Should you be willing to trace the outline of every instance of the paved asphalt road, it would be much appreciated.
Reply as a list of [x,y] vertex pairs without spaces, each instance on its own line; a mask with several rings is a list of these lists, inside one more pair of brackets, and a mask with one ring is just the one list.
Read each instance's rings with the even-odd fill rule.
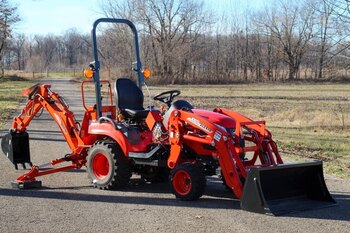
[[[1,154],[0,159],[0,232],[127,232],[260,232],[350,232],[350,187],[349,183],[331,176],[326,176],[326,181],[329,189],[339,205],[334,207],[276,217],[251,213],[240,210],[239,201],[233,198],[232,194],[224,188],[220,181],[215,179],[209,179],[205,195],[198,201],[192,202],[183,202],[176,200],[170,192],[168,184],[148,184],[133,176],[128,187],[120,191],[104,191],[93,188],[89,182],[85,170],[72,171],[46,176],[41,178],[44,188],[37,190],[15,190],[10,187],[10,182],[25,171],[21,169],[16,171],[11,163]],[[41,117],[34,120],[29,127],[30,145],[32,160],[35,164],[43,163],[68,153],[69,149],[55,123],[45,111]],[[82,118],[82,110],[79,86],[70,82],[68,77],[42,81],[52,84],[52,89],[65,98],[78,119]],[[0,133],[5,133],[9,127],[10,121]]]

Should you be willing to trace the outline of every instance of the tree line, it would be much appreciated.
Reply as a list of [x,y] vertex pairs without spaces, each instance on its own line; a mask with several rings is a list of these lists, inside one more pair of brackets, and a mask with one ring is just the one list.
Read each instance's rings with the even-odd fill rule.
[[[258,10],[247,9],[238,11],[231,9],[221,15],[210,9],[201,0],[105,0],[100,7],[106,17],[127,18],[135,23],[139,32],[142,63],[152,69],[155,82],[162,84],[175,83],[179,84],[194,83],[206,83],[210,84],[244,82],[278,81],[283,80],[342,80],[348,78],[348,71],[350,67],[349,51],[350,43],[350,18],[348,1],[336,0],[280,0],[274,4]],[[0,31],[1,35],[0,56],[2,68],[35,72],[71,70],[82,70],[92,60],[90,35],[81,33],[73,29],[68,30],[62,35],[36,35],[31,37],[21,34],[16,34],[11,31],[11,26],[20,20],[15,7],[11,7],[7,0],[0,0]],[[102,66],[104,67],[103,74],[107,79],[128,75],[134,62],[132,38],[128,29],[119,25],[118,27],[99,27],[98,41]]]

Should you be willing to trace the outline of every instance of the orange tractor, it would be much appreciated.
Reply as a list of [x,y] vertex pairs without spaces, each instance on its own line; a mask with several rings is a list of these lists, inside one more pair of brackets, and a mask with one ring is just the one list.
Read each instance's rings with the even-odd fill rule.
[[[37,177],[72,169],[79,169],[85,166],[94,186],[101,189],[118,189],[127,185],[133,173],[140,174],[142,178],[150,182],[170,180],[172,190],[177,198],[187,201],[196,200],[204,194],[206,186],[206,176],[220,175],[224,183],[241,201],[242,209],[255,212],[278,215],[301,210],[330,206],[335,204],[326,186],[323,175],[322,162],[318,161],[304,163],[284,164],[270,133],[265,127],[265,121],[254,121],[239,113],[218,107],[212,111],[197,109],[185,100],[173,100],[181,94],[179,90],[166,91],[153,98],[169,107],[163,111],[154,107],[143,107],[144,97],[142,90],[145,76],[149,76],[149,71],[142,69],[139,52],[137,31],[133,23],[127,20],[102,18],[94,22],[92,33],[94,60],[84,74],[93,80],[82,82],[82,95],[85,112],[82,122],[78,123],[62,97],[50,89],[50,85],[35,85],[22,93],[28,96],[28,101],[21,114],[14,118],[10,132],[2,138],[2,148],[4,153],[15,165],[29,163],[33,166],[30,171],[16,179],[11,185],[16,188],[26,188],[41,187],[41,182]],[[137,75],[138,84],[127,78],[120,78],[116,80],[113,90],[107,81],[100,80],[99,73],[100,67],[96,36],[96,26],[101,23],[119,23],[128,25],[134,34],[136,62],[133,68]],[[34,166],[30,162],[28,127],[30,122],[41,109],[47,110],[59,127],[69,146],[71,153],[45,164]],[[92,81],[95,87],[96,101],[92,106],[85,106],[84,85]],[[101,85],[108,83],[110,104],[102,106],[101,93]],[[55,165],[69,161],[70,165],[56,167]],[[113,95],[117,101],[113,105]]]

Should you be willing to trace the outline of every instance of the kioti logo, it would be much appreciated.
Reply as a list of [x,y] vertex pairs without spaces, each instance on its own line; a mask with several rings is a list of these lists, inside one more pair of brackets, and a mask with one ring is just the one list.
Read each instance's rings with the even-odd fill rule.
[[210,133],[213,131],[210,128],[200,122],[198,119],[191,117],[192,118],[187,118],[187,120],[197,126],[202,129],[208,133]]

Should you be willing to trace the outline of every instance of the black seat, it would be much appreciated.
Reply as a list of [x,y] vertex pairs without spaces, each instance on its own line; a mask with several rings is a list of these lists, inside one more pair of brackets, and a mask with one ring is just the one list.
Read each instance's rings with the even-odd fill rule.
[[174,102],[173,101],[172,105],[174,108],[175,109],[179,110],[183,110],[192,111],[190,110],[195,108],[187,101],[185,100],[178,100]]
[[126,118],[136,120],[141,120],[147,117],[149,110],[144,110],[143,105],[144,97],[142,91],[138,87],[131,79],[125,78],[118,78],[115,83],[115,90],[116,102],[119,109],[122,115]]
[[178,100],[174,102],[173,102],[167,112],[164,114],[163,119],[163,125],[167,128],[168,128],[168,124],[169,118],[171,114],[174,110],[185,110],[191,112],[193,111],[191,110],[195,108],[190,103],[185,100]]

